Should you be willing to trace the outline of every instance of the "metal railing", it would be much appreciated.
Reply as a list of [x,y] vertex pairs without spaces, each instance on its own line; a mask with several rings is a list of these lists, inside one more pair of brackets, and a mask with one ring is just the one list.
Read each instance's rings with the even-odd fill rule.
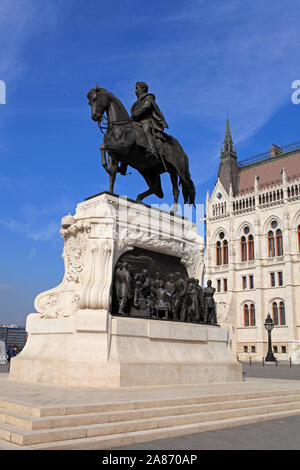
[[[241,167],[249,165],[252,163],[263,160],[267,158],[272,158],[270,152],[271,151],[269,151],[249,157],[238,162],[239,167]],[[292,150],[300,149],[300,141],[298,141],[293,143],[282,146],[280,146],[281,152],[277,153],[273,156],[275,157],[282,155],[282,154]]]
[[[253,363],[256,365],[260,363],[260,361],[252,361],[252,357],[250,355],[248,361],[246,361],[240,360],[239,356],[237,354],[237,361],[243,363],[243,362],[249,364],[251,367]],[[288,361],[279,361],[275,356],[276,367],[278,367],[278,364],[281,362],[282,364],[286,364],[288,362],[290,368],[291,367],[293,366],[292,359],[293,358],[289,357]],[[262,357],[262,360],[261,363],[263,367],[265,364],[265,359],[266,358]]]

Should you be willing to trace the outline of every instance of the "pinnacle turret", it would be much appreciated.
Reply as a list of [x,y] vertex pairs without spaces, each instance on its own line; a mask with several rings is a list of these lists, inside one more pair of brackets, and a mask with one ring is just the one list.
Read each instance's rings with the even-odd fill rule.
[[235,195],[236,193],[237,182],[239,170],[237,162],[237,156],[236,147],[234,146],[231,134],[229,122],[228,113],[227,113],[225,134],[225,138],[223,144],[221,148],[221,156],[219,168],[218,175],[219,180],[222,184],[227,193],[231,195]]

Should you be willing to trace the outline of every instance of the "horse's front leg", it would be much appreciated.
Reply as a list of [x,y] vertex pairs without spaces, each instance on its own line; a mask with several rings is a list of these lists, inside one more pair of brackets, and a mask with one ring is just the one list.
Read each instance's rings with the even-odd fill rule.
[[109,157],[109,192],[112,193],[114,192],[114,186],[118,165],[114,158],[110,156]]
[[148,190],[138,195],[136,199],[137,202],[142,202],[143,199],[148,196],[153,194],[154,193],[153,189],[149,188]]
[[172,214],[170,215],[175,215],[177,213],[178,209],[179,187],[178,189],[178,175],[176,171],[177,170],[174,170],[170,171],[170,176],[172,184],[173,190],[174,203],[172,208],[170,212]]
[[100,148],[101,158],[102,165],[108,174],[109,172],[110,174],[110,168],[107,162],[106,155],[106,149],[104,144],[102,144],[101,146],[100,144]]

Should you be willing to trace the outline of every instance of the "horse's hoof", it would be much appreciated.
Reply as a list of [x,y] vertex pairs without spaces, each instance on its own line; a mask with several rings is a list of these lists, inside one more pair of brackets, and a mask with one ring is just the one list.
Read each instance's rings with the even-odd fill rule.
[[178,205],[176,204],[175,206],[174,204],[170,212],[170,215],[174,216],[174,214],[175,216],[178,210]]

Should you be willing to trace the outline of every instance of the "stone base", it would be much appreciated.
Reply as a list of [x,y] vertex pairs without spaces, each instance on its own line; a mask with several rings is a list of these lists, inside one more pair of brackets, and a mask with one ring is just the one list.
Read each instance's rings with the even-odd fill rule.
[[234,360],[227,342],[227,332],[217,326],[132,318],[114,317],[103,311],[80,311],[74,317],[54,319],[42,319],[36,314],[29,315],[27,321],[27,329],[29,336],[25,347],[19,356],[12,359],[10,374],[11,379],[28,382],[85,387],[106,387],[110,388],[167,385],[184,385],[233,381],[242,381],[241,364]]
[[[27,317],[26,329],[28,337],[25,347],[19,355],[12,360],[10,378],[27,382],[86,387],[125,387],[182,384],[192,384],[242,380],[241,366],[233,356],[228,344],[227,331],[213,325],[123,317],[113,317],[108,312],[116,313],[113,300],[114,273],[119,259],[138,250],[152,252],[156,255],[148,258],[150,263],[159,256],[163,264],[166,256],[171,266],[180,266],[188,276],[202,283],[204,264],[203,259],[204,241],[196,231],[196,225],[184,218],[107,193],[104,193],[78,204],[75,215],[63,216],[60,233],[64,240],[63,258],[65,265],[65,276],[59,285],[38,295],[34,303],[37,314],[32,314]],[[164,279],[168,275],[167,271],[161,274]]]

